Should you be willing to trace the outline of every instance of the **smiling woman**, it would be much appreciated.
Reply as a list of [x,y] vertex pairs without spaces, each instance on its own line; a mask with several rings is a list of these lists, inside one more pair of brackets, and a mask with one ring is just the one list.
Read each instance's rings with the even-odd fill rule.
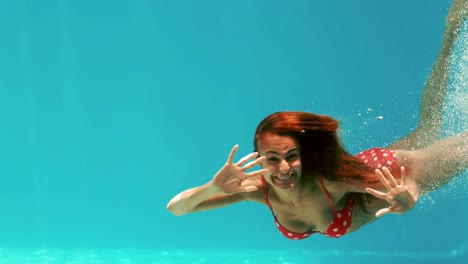
[[[234,163],[234,155],[238,149],[237,145],[232,149],[225,164],[207,184],[181,192],[168,202],[167,209],[176,215],[180,215],[217,208],[242,201],[253,201],[269,206],[278,228],[285,237],[296,240],[306,238],[315,233],[337,238],[354,231],[388,213],[402,214],[411,210],[419,198],[419,193],[427,193],[443,185],[468,167],[468,132],[438,141],[441,130],[443,105],[448,77],[448,68],[453,46],[461,26],[468,16],[468,0],[455,0],[449,12],[442,47],[425,88],[422,99],[419,124],[416,130],[386,148],[370,148],[353,157],[345,150],[337,133],[340,124],[332,117],[305,112],[279,112],[271,114],[261,121],[256,130],[254,138],[254,152]],[[258,164],[262,169],[247,172]]]

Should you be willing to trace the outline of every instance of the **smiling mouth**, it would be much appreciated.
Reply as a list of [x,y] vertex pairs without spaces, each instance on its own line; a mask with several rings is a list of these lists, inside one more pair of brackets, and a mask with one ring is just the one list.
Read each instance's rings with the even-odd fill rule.
[[291,173],[293,174],[289,174],[282,176],[272,176],[273,181],[278,184],[285,184],[290,183],[295,180],[296,174],[297,173]]
[[293,175],[291,174],[289,174],[285,176],[274,176],[277,178],[283,181],[289,180]]

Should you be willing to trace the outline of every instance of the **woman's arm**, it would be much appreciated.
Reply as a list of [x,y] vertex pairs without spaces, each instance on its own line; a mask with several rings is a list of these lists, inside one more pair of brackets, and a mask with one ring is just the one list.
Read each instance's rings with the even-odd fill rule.
[[229,205],[238,202],[242,201],[246,199],[245,193],[239,193],[228,195],[223,194],[218,188],[213,187],[212,183],[207,183],[207,184],[181,192],[169,201],[167,208],[170,212],[177,216],[200,211],[213,209]]
[[268,169],[262,169],[247,173],[246,171],[261,163],[266,157],[257,158],[259,153],[252,153],[242,158],[236,163],[233,162],[234,156],[238,148],[238,145],[234,146],[229,155],[226,163],[215,175],[211,181],[204,185],[181,192],[169,201],[167,208],[169,211],[178,216],[199,211],[212,209],[224,206],[248,199],[252,196],[248,193],[259,190],[259,186],[258,176],[268,172]]

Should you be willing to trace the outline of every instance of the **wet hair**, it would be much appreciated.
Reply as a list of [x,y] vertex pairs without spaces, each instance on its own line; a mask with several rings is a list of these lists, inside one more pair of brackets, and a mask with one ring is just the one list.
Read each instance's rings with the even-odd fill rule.
[[[357,158],[349,154],[344,148],[337,134],[339,123],[338,121],[329,116],[303,112],[286,111],[273,113],[262,120],[257,127],[254,138],[254,149],[258,152],[258,142],[267,133],[271,133],[282,136],[289,136],[293,138],[298,142],[300,149],[303,177],[316,177],[319,175],[324,177],[330,181],[339,181],[364,185],[375,184],[380,182],[371,168]],[[356,194],[356,198],[361,205],[369,198],[369,195],[362,193]]]

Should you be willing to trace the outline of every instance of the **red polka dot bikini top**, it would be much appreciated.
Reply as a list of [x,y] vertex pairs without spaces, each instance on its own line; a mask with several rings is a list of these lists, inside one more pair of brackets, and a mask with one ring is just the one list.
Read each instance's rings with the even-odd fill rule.
[[[301,233],[297,233],[289,230],[282,226],[278,221],[270,202],[267,183],[262,175],[262,183],[266,199],[266,202],[270,209],[274,217],[275,223],[281,234],[290,239],[297,240],[304,239],[315,233],[320,233],[329,237],[338,238],[346,234],[352,223],[352,214],[354,205],[354,201],[350,195],[341,211],[337,211],[331,198],[327,190],[323,184],[323,178],[320,178],[320,185],[329,203],[334,215],[332,222],[325,232],[316,231],[312,231]],[[373,148],[362,152],[357,155],[363,162],[375,169],[380,168],[384,166],[388,167],[391,171],[395,171],[396,165],[396,157],[393,151],[379,148]]]
[[308,237],[314,233],[320,233],[325,235],[331,237],[337,238],[344,235],[348,230],[351,225],[352,221],[352,210],[354,205],[354,201],[351,196],[350,196],[346,202],[346,204],[342,210],[336,211],[334,204],[328,192],[323,184],[323,178],[320,178],[320,185],[330,204],[330,206],[334,214],[333,220],[326,232],[315,231],[311,231],[303,233],[297,233],[289,230],[282,226],[278,221],[270,202],[267,186],[265,179],[261,176],[263,185],[266,198],[266,202],[270,209],[274,217],[275,223],[281,234],[290,239],[296,240],[303,239]]

